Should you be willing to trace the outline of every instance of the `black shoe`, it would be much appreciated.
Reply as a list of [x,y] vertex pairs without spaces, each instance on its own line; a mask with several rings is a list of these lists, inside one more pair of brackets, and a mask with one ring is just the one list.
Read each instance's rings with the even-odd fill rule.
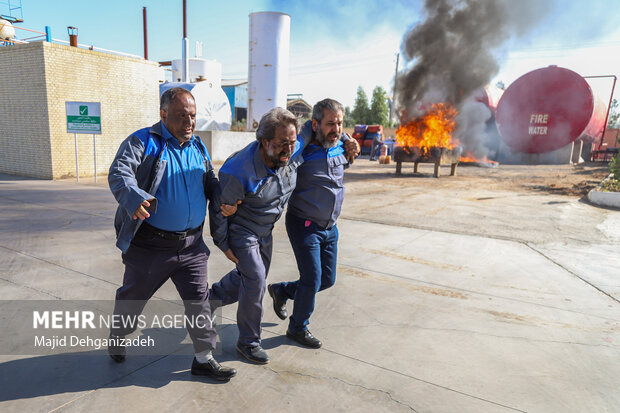
[[119,339],[123,340],[125,337],[118,337],[110,334],[109,338],[108,349],[108,353],[111,359],[116,362],[120,363],[124,361],[126,357],[126,349],[124,345],[119,345],[118,343]]
[[310,333],[309,330],[306,330],[298,332],[292,332],[287,329],[286,336],[294,340],[300,344],[307,347],[314,348],[320,348],[322,345],[321,341],[319,340]]
[[208,362],[204,363],[200,363],[194,358],[191,369],[191,375],[206,376],[219,381],[226,381],[235,376],[237,372],[236,369],[220,365],[213,357]]
[[269,359],[268,355],[265,351],[260,345],[254,347],[243,345],[238,343],[236,347],[237,351],[247,359],[255,363],[264,364],[268,363]]
[[288,315],[286,308],[286,299],[281,299],[277,294],[275,290],[275,284],[269,284],[267,288],[268,292],[271,297],[273,301],[273,307],[276,314],[281,320],[285,320]]

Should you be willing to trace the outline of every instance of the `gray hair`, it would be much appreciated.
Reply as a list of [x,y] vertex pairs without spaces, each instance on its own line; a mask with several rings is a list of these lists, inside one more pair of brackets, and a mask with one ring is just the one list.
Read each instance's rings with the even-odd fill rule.
[[275,107],[262,116],[256,131],[256,137],[257,141],[265,140],[268,141],[272,140],[275,136],[276,128],[281,127],[285,127],[292,124],[295,128],[297,134],[299,131],[299,123],[297,117],[289,111],[280,107]]
[[160,110],[168,111],[167,110],[170,102],[174,100],[178,95],[183,94],[187,94],[195,100],[193,96],[190,91],[184,88],[180,87],[174,87],[167,90],[161,95],[160,102]]
[[316,120],[320,124],[323,118],[324,114],[324,109],[328,109],[329,111],[336,112],[340,112],[344,115],[344,109],[343,105],[334,99],[327,98],[318,102],[314,105],[312,115],[312,119]]

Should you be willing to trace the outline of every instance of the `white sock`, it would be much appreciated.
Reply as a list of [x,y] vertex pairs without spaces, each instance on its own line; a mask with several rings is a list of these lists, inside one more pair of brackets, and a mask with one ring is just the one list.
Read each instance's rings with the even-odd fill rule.
[[212,350],[207,350],[197,353],[195,353],[195,357],[198,363],[206,363],[211,359],[213,358],[212,354]]

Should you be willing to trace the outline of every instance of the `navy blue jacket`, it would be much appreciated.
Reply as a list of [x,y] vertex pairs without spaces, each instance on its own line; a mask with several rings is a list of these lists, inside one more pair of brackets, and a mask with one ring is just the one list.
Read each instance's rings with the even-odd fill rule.
[[343,184],[344,169],[349,166],[344,153],[343,144],[340,140],[337,146],[329,149],[313,144],[309,145],[303,152],[304,163],[297,169],[297,182],[296,187],[289,201],[288,212],[303,219],[309,220],[324,228],[330,228],[334,226],[340,214],[345,192]]
[[259,237],[264,237],[270,234],[275,223],[279,218],[296,184],[297,168],[304,161],[301,155],[306,141],[303,136],[298,135],[297,142],[292,156],[287,165],[273,170],[266,167],[260,153],[260,142],[256,141],[251,143],[228,158],[219,171],[221,194],[220,202],[226,204],[233,204],[238,200],[242,201],[237,210],[236,214],[225,220],[221,220],[221,214],[217,215],[218,205],[214,202],[209,206],[211,234],[216,245],[223,251],[227,251],[230,247],[228,240],[230,233],[229,229],[239,225]]

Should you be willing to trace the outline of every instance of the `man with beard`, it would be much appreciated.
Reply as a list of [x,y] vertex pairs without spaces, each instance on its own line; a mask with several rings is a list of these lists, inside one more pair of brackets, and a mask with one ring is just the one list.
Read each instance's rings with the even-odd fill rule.
[[[276,107],[268,112],[261,118],[256,134],[256,141],[229,157],[220,170],[221,203],[233,205],[240,201],[236,215],[225,219],[218,212],[220,206],[216,203],[210,204],[211,229],[214,242],[237,267],[212,286],[209,293],[212,308],[233,303],[238,301],[237,318],[239,337],[236,348],[238,352],[250,361],[263,364],[270,359],[261,346],[262,301],[266,288],[266,279],[271,261],[272,249],[272,231],[296,185],[297,169],[303,162],[302,152],[310,141],[311,130],[303,130],[298,137],[298,119],[288,110]],[[359,154],[359,146],[355,140],[349,140],[346,145],[349,155]]]
[[287,299],[294,299],[294,305],[286,335],[304,346],[315,348],[321,347],[321,342],[308,331],[309,319],[314,309],[316,293],[334,285],[336,274],[338,231],[336,221],[340,213],[344,195],[343,176],[345,168],[349,166],[339,137],[342,131],[344,108],[339,102],[327,98],[317,103],[313,108],[311,124],[314,135],[310,144],[303,152],[304,163],[298,168],[297,186],[291,197],[286,216],[286,228],[297,262],[299,273],[299,280],[268,285],[268,291],[272,299],[276,315],[283,320],[287,317],[286,303]]

